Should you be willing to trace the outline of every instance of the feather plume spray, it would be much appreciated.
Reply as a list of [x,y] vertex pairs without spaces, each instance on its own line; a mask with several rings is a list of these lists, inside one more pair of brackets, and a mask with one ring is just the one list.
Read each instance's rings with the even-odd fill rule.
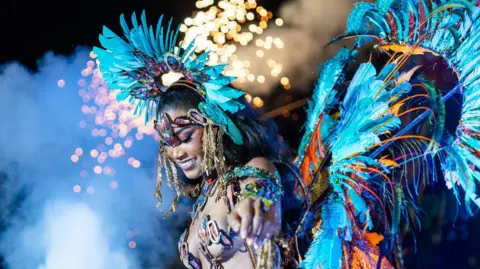
[[330,131],[330,126],[333,126],[333,120],[329,115],[324,112],[337,102],[335,86],[343,82],[344,78],[344,73],[352,55],[353,51],[346,49],[341,49],[337,55],[320,66],[320,74],[317,80],[313,91],[313,95],[307,110],[308,117],[305,126],[305,132],[301,141],[298,152],[299,157],[296,163],[300,170],[307,186],[312,182],[314,173],[318,168],[318,163],[322,161],[321,153],[323,149],[316,146],[321,145],[320,141],[328,136]]
[[144,10],[138,23],[136,13],[132,14],[131,21],[132,27],[130,28],[123,15],[119,19],[124,34],[123,38],[118,36],[106,27],[103,28],[103,34],[99,37],[102,48],[95,47],[94,51],[98,56],[100,72],[111,90],[120,89],[117,95],[118,100],[126,100],[135,105],[134,116],[145,112],[145,121],[152,119],[156,114],[156,106],[161,100],[161,95],[174,83],[180,80],[197,85],[195,89],[205,100],[198,107],[199,111],[221,128],[237,144],[243,144],[242,134],[231,120],[226,112],[235,113],[245,107],[238,99],[245,93],[229,86],[235,77],[222,75],[226,64],[212,66],[207,65],[209,52],[205,52],[199,55],[195,55],[195,39],[187,44],[177,44],[179,28],[172,30],[172,20],[170,20],[165,31],[163,27],[163,15],[159,20],[155,30],[148,24]]
[[[373,224],[369,212],[372,203],[383,203],[378,196],[378,201],[373,201],[364,197],[363,191],[371,191],[375,198],[375,193],[368,186],[376,184],[371,182],[375,178],[369,173],[369,169],[373,168],[380,173],[388,168],[382,162],[362,155],[367,152],[372,146],[380,142],[379,136],[386,131],[393,131],[399,127],[399,119],[390,110],[395,105],[396,99],[392,96],[401,96],[408,93],[411,89],[411,85],[407,81],[394,86],[394,82],[387,83],[377,78],[384,78],[387,71],[392,69],[392,65],[387,66],[378,76],[376,71],[371,63],[365,63],[360,66],[349,85],[342,101],[338,106],[340,110],[340,115],[329,137],[325,142],[325,148],[331,152],[332,160],[328,168],[328,181],[333,190],[328,197],[328,201],[321,206],[321,221],[318,231],[302,266],[307,269],[314,268],[341,268],[343,247],[350,248],[359,243],[352,238],[353,226],[361,225],[364,229],[373,229]],[[389,200],[394,200],[395,192],[392,190],[387,192],[393,198]],[[352,212],[350,217],[346,212],[351,208]],[[381,88],[385,89],[377,94]],[[376,181],[385,180],[381,178]],[[324,248],[329,248],[327,252]]]
[[[444,1],[410,0],[396,1],[382,0],[375,3],[359,3],[350,14],[346,33],[333,41],[350,37],[356,38],[356,44],[359,48],[367,42],[373,42],[379,52],[395,52],[388,64],[378,73],[371,63],[363,63],[357,70],[344,95],[338,95],[329,108],[324,108],[326,97],[316,88],[315,95],[321,96],[310,105],[306,133],[302,141],[300,154],[309,152],[310,156],[301,158],[299,164],[306,183],[316,185],[328,182],[329,194],[320,196],[323,201],[315,201],[322,213],[312,220],[314,240],[300,268],[353,268],[363,262],[366,268],[390,268],[380,253],[391,253],[403,220],[410,226],[418,224],[418,219],[410,221],[410,212],[418,212],[415,202],[420,184],[431,182],[442,176],[459,201],[463,191],[465,205],[470,211],[472,202],[480,207],[480,200],[475,191],[480,179],[480,115],[478,108],[480,104],[480,11],[473,1]],[[443,59],[456,76],[458,84],[455,88],[445,92],[435,87],[435,81],[442,78],[422,78],[415,68],[402,73],[412,55],[422,55],[427,53]],[[456,94],[461,94],[463,98],[460,121],[454,134],[449,134],[444,128],[449,112],[445,108],[445,102]],[[382,231],[380,237],[360,254],[356,250],[368,244],[366,235],[374,231]],[[322,122],[328,117],[332,119],[325,135],[319,137]],[[433,129],[427,136],[420,132],[419,123]],[[368,256],[377,258],[371,263],[358,260]],[[319,165],[327,154],[331,156],[326,165]],[[379,241],[384,241],[385,250],[379,251]],[[323,178],[312,184],[312,178],[319,175]],[[317,85],[326,79],[320,75]],[[338,218],[342,220],[331,221],[326,218]],[[439,167],[443,175],[436,173]]]
[[[471,201],[480,206],[480,200],[475,192],[475,185],[478,184],[477,169],[480,169],[479,155],[470,153],[479,149],[478,138],[479,124],[477,112],[480,98],[479,73],[480,53],[479,8],[475,6],[475,1],[442,1],[406,0],[398,2],[407,4],[409,8],[405,10],[392,6],[387,14],[395,14],[400,17],[410,14],[409,20],[397,20],[394,29],[407,29],[409,25],[417,25],[408,32],[392,34],[392,24],[381,24],[378,20],[373,28],[361,28],[373,20],[371,13],[384,22],[388,15],[381,12],[379,8],[372,8],[367,11],[363,8],[353,9],[351,18],[360,19],[354,23],[352,22],[343,37],[364,34],[374,38],[378,49],[382,51],[389,50],[402,55],[410,55],[428,52],[442,58],[455,73],[459,83],[456,88],[444,95],[430,83],[424,81],[423,85],[429,95],[431,112],[436,113],[436,132],[433,134],[429,148],[425,150],[426,154],[437,154],[437,148],[446,153],[441,165],[444,177],[448,183],[455,182],[465,190],[465,202],[469,209]],[[456,93],[462,94],[463,100],[460,123],[454,136],[442,133],[445,119],[444,102]],[[363,45],[365,40],[357,39],[358,46]],[[363,14],[363,19],[358,18]]]

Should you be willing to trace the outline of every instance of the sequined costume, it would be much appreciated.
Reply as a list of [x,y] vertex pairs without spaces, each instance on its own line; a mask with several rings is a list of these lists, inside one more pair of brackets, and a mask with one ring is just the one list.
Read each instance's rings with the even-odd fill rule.
[[[193,207],[191,218],[191,224],[198,223],[188,227],[182,235],[179,241],[178,246],[182,261],[187,268],[203,268],[199,259],[192,253],[192,249],[198,249],[199,254],[206,258],[209,268],[223,268],[222,263],[222,254],[226,251],[231,250],[235,244],[241,244],[241,251],[248,252],[252,251],[240,240],[235,240],[236,234],[228,227],[222,229],[214,218],[209,214],[204,212],[205,207],[209,201],[215,201],[216,198],[223,198],[219,189],[220,181],[211,179],[203,183],[202,190]],[[268,207],[270,202],[273,202],[280,197],[280,193],[275,193],[282,189],[274,187],[281,184],[279,174],[272,175],[267,171],[253,167],[245,166],[240,168],[236,168],[230,171],[225,177],[227,187],[232,185],[232,193],[236,192],[240,195],[233,195],[231,200],[227,201],[228,205],[225,214],[234,206],[238,199],[243,199],[251,193],[256,193],[256,195],[265,194],[261,197],[269,200],[264,205]],[[260,184],[250,183],[251,188],[260,188],[265,192],[261,193],[244,188],[242,191],[239,185],[242,179],[255,177]],[[199,248],[189,247],[188,240],[189,236],[197,237]],[[252,260],[252,265],[255,265],[256,261],[253,253],[247,253]],[[214,246],[218,246],[215,250],[211,250]],[[197,233],[189,232],[196,229]],[[266,185],[270,185],[270,187],[265,188]],[[220,213],[215,212],[217,216]],[[279,253],[274,255],[280,255]]]
[[[195,189],[186,190],[177,179],[176,166],[164,156],[161,144],[159,151],[159,167],[164,170],[169,184],[175,189],[176,195],[172,211],[181,194],[198,198],[192,212],[192,224],[177,243],[182,261],[187,268],[223,268],[226,264],[225,258],[233,248],[251,260],[252,268],[390,268],[403,266],[400,231],[418,224],[416,201],[419,186],[443,179],[460,202],[470,209],[480,205],[475,187],[480,179],[480,118],[478,106],[480,102],[480,57],[479,4],[475,1],[381,0],[374,3],[358,3],[350,14],[345,34],[333,40],[354,39],[354,47],[341,49],[337,55],[322,64],[308,109],[307,121],[295,164],[299,171],[299,178],[288,180],[252,167],[236,167],[227,169],[224,162],[222,137],[226,135],[237,144],[242,144],[244,137],[229,116],[245,108],[238,100],[243,93],[228,86],[234,78],[221,75],[225,65],[211,66],[206,65],[208,52],[195,56],[193,43],[176,49],[177,31],[163,30],[161,19],[155,31],[147,25],[144,13],[139,24],[133,14],[133,29],[129,28],[122,15],[121,22],[125,38],[119,37],[106,28],[100,40],[105,49],[95,48],[103,76],[111,89],[121,89],[118,99],[137,103],[138,112],[146,112],[147,120],[154,117],[163,145],[175,146],[178,141],[172,131],[174,127],[189,124],[199,124],[204,127],[203,144],[205,174],[211,176]],[[300,207],[301,221],[284,221],[281,234],[265,243],[256,254],[223,223],[205,209],[210,201],[224,200],[226,214],[242,199],[261,200],[266,210],[277,201],[282,201],[284,213],[289,207],[287,196],[295,198],[306,206]],[[171,85],[182,82],[203,97],[204,101],[184,117],[173,119],[154,112],[160,97]],[[367,44],[371,44],[379,59],[359,63],[358,51]],[[160,171],[155,196],[160,203],[162,175]],[[243,179],[255,179],[243,186]],[[218,126],[221,131],[216,134],[211,130]]]

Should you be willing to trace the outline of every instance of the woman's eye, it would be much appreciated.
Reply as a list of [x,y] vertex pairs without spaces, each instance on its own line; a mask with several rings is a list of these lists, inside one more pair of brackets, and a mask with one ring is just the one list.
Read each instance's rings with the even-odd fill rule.
[[180,138],[179,136],[181,142],[183,143],[187,143],[191,141],[192,139],[192,133],[189,134],[184,136]]

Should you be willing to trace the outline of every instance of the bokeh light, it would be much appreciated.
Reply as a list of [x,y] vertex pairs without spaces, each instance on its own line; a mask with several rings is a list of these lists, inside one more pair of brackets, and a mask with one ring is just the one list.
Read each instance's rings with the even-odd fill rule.
[[97,174],[101,174],[102,172],[102,167],[97,165],[97,166],[94,167],[93,171]]
[[118,187],[118,182],[114,181],[113,180],[110,184],[110,188],[115,189],[119,188]]
[[87,187],[87,190],[86,190],[88,194],[94,194],[95,192],[94,188],[91,186]]
[[71,161],[74,163],[78,162],[79,158],[79,156],[75,154],[71,156]]
[[[265,8],[257,4],[255,0],[243,1],[224,0],[218,1],[209,0],[211,1],[196,1],[196,7],[197,9],[192,17],[185,18],[180,30],[185,33],[184,47],[195,38],[196,52],[200,53],[206,50],[211,51],[209,60],[209,64],[227,63],[229,66],[226,70],[226,75],[238,77],[237,82],[241,84],[246,82],[253,83],[264,83],[267,79],[258,76],[268,74],[272,77],[277,78],[283,70],[280,63],[270,66],[271,70],[267,70],[266,74],[252,74],[249,69],[249,65],[241,64],[244,61],[238,57],[237,52],[238,46],[246,46],[253,42],[259,48],[255,55],[260,58],[264,58],[266,54],[265,50],[271,50],[274,44],[276,49],[283,49],[284,44],[281,38],[269,36],[265,39],[260,36],[268,29],[270,21],[274,19],[273,14]],[[275,18],[275,27],[280,27],[284,24],[282,18]]]
[[78,148],[75,150],[75,154],[79,156],[80,156],[84,153],[83,152],[82,148]]
[[65,85],[65,80],[61,79],[57,82],[57,86],[61,88],[63,88]]
[[81,186],[77,185],[76,184],[73,188],[73,191],[77,193],[81,192]]

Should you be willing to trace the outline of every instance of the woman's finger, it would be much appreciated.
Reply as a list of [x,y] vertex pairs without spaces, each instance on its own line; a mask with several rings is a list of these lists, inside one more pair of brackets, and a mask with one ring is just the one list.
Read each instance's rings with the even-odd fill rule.
[[262,231],[263,219],[264,221],[264,215],[262,207],[262,201],[260,200],[256,200],[253,205],[254,213],[252,227],[252,237],[258,237]]
[[242,206],[237,208],[237,210],[241,219],[241,222],[240,235],[243,239],[247,239],[248,236],[249,238],[249,234],[251,231],[251,225],[253,212],[251,201],[247,201],[251,199],[244,200],[244,202]]
[[254,247],[258,249],[269,237],[268,236],[272,234],[273,226],[271,222],[267,220],[265,220],[262,227],[262,230],[259,236],[258,235],[254,243]]
[[232,210],[234,211],[227,216],[227,221],[229,226],[234,232],[238,233],[240,230],[241,224],[241,220],[240,216],[237,211],[238,210]]
[[254,237],[258,237],[260,235],[262,226],[264,219],[264,212],[262,206],[262,201],[260,200],[256,200],[254,203],[254,212],[252,234]]
[[253,206],[254,214],[252,224],[252,230],[249,236],[249,240],[252,244],[261,233],[262,228],[264,219],[264,213],[262,207],[262,201],[260,200],[255,200]]

